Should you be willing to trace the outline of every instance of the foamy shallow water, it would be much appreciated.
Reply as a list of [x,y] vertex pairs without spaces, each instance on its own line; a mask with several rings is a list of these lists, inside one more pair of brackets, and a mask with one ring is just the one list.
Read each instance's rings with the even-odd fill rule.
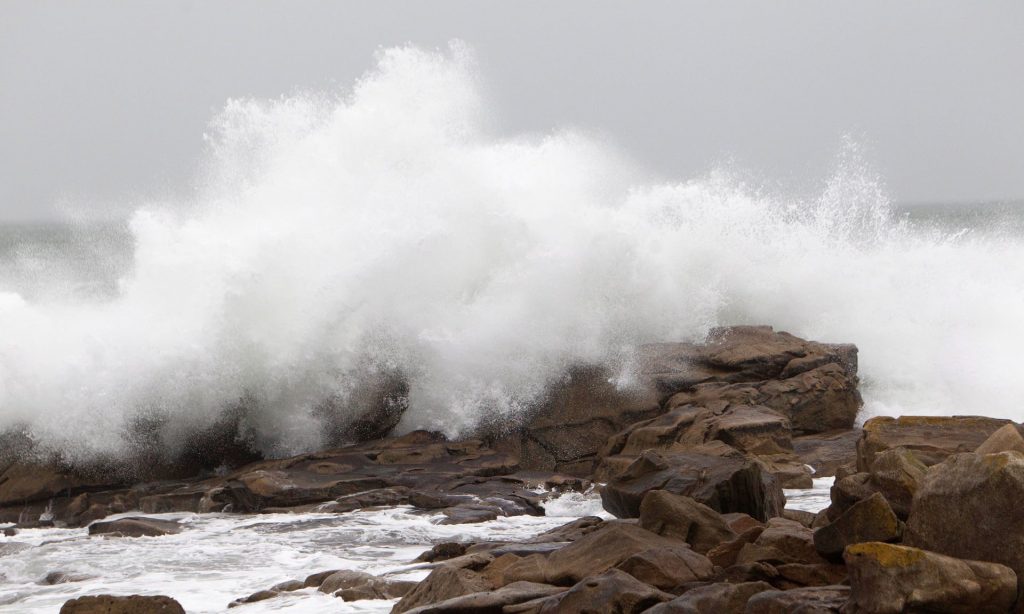
[[[274,514],[251,516],[216,514],[158,514],[151,517],[180,520],[186,527],[180,534],[158,537],[127,538],[89,537],[86,529],[30,529],[10,538],[0,536],[0,548],[15,541],[31,547],[0,557],[0,613],[54,614],[66,600],[86,594],[166,594],[178,600],[189,614],[224,612],[231,601],[287,580],[300,579],[319,571],[345,568],[415,580],[426,577],[428,570],[411,569],[410,561],[434,544],[449,541],[522,540],[586,515],[610,516],[602,510],[598,494],[569,493],[548,502],[546,517],[521,516],[468,525],[440,525],[441,514],[425,514],[407,506],[342,514]],[[382,599],[348,603],[309,588],[230,610],[242,614],[265,612],[389,612],[394,602]],[[815,511],[827,505],[830,477],[815,481],[815,488],[804,491],[787,491],[789,507]],[[46,574],[56,571],[92,577],[84,581],[48,586],[37,584]]]

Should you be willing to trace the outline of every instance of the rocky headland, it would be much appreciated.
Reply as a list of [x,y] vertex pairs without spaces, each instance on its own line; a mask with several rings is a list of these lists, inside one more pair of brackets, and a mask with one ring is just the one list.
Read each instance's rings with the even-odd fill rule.
[[[311,586],[344,600],[396,598],[395,613],[686,612],[1024,612],[1017,578],[1024,570],[1024,444],[1018,423],[982,417],[876,417],[855,428],[860,403],[855,346],[807,341],[765,326],[716,329],[704,344],[655,344],[640,348],[639,382],[625,390],[610,383],[610,374],[597,367],[575,368],[534,410],[513,424],[485,424],[471,437],[455,441],[424,430],[388,437],[401,415],[401,386],[387,380],[366,395],[365,411],[338,428],[353,434],[353,444],[285,459],[255,460],[228,445],[206,465],[236,467],[184,480],[171,469],[154,468],[154,479],[138,482],[98,467],[74,467],[21,452],[14,435],[0,460],[0,522],[21,526],[88,526],[90,536],[152,536],[182,531],[176,523],[142,515],[170,511],[248,513],[317,511],[340,514],[370,507],[404,505],[441,512],[444,523],[478,523],[504,516],[544,513],[545,500],[562,492],[599,488],[603,506],[615,519],[587,517],[522,542],[438,543],[416,561],[431,573],[418,584],[344,569],[314,570],[233,602],[234,607]],[[182,612],[168,597],[99,596],[68,601],[61,612]],[[828,508],[816,514],[785,509],[784,488],[809,488],[812,478],[836,476]]]

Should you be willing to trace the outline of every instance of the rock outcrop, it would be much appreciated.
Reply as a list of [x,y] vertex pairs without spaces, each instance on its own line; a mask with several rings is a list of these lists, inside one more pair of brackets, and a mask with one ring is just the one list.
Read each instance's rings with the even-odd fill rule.
[[1017,575],[1010,569],[1000,564],[958,559],[914,548],[876,542],[866,542],[850,546],[843,556],[849,571],[853,611],[876,614],[898,614],[903,612],[973,612],[980,614],[1008,613],[1017,598]]

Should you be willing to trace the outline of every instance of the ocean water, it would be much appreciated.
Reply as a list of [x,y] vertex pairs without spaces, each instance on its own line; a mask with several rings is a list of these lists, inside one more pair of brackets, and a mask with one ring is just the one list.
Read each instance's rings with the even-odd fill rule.
[[[165,594],[177,599],[190,614],[224,612],[229,602],[280,583],[330,569],[354,569],[401,579],[420,580],[430,572],[409,562],[436,543],[456,541],[520,541],[588,514],[611,518],[601,507],[599,495],[570,493],[548,502],[546,516],[521,516],[468,525],[440,525],[443,516],[402,507],[337,514],[278,514],[256,515],[198,514],[158,514],[151,517],[179,520],[185,528],[181,533],[161,537],[119,538],[88,536],[86,529],[28,529],[11,538],[0,536],[0,613],[53,614],[65,600],[88,594]],[[339,612],[389,612],[395,600],[344,601],[311,588],[231,609],[242,614],[283,611],[288,613]],[[787,491],[788,507],[817,511],[828,504],[829,479],[815,480],[815,489]],[[78,581],[46,586],[39,582],[54,570],[82,578]],[[27,544],[28,548],[4,555],[11,543]]]
[[[573,129],[509,136],[496,132],[469,53],[456,47],[438,53],[403,47],[382,51],[377,65],[347,91],[309,93],[271,101],[231,100],[210,124],[208,154],[190,200],[141,202],[129,217],[103,223],[0,225],[0,431],[21,427],[41,446],[72,461],[125,452],[131,422],[141,416],[163,425],[164,444],[181,443],[244,396],[250,409],[239,427],[268,455],[314,450],[324,442],[317,404],[347,396],[360,381],[381,371],[399,372],[409,381],[409,408],[399,429],[427,428],[458,436],[483,418],[512,420],[576,362],[611,366],[621,386],[633,383],[632,349],[642,342],[702,339],[712,326],[766,323],[806,338],[859,345],[865,417],[881,414],[981,414],[1022,420],[1019,349],[1024,333],[1024,204],[896,205],[885,189],[884,174],[854,142],[839,144],[832,172],[810,193],[752,184],[743,169],[715,168],[698,177],[656,178],[607,141]],[[348,514],[259,516],[181,515],[189,530],[175,536],[132,539],[87,538],[83,530],[36,529],[0,541],[31,546],[0,556],[0,612],[50,612],[73,595],[104,592],[170,593],[191,612],[221,612],[229,601],[277,583],[335,566],[401,574],[408,560],[437,540],[525,537],[599,509],[592,498],[556,502],[547,515],[452,527],[405,508]],[[239,611],[388,611],[389,601],[348,604],[306,590]],[[807,491],[789,493],[792,507],[815,510],[827,505],[827,479]],[[79,582],[44,587],[37,582],[51,570],[92,576]]]

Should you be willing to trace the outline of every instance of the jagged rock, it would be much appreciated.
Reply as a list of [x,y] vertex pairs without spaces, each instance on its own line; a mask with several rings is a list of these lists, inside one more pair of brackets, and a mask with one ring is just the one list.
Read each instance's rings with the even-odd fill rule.
[[846,604],[850,594],[850,588],[846,586],[824,586],[803,588],[781,591],[766,591],[755,594],[748,600],[745,610],[745,614],[839,614]]
[[764,582],[745,582],[743,583],[716,583],[691,589],[682,595],[668,602],[660,604],[646,611],[645,614],[701,614],[718,613],[725,614],[742,613],[749,598],[760,592],[774,590],[773,586]]
[[898,447],[903,447],[911,451],[917,459],[928,467],[940,462],[952,454],[973,451],[998,429],[1012,422],[1007,420],[975,416],[903,416],[898,418],[886,417],[874,417],[864,424],[862,436],[857,445],[857,470],[868,472],[879,452]]
[[803,563],[814,564],[825,563],[816,550],[814,544],[813,531],[796,522],[774,517],[753,543],[744,545],[738,554],[736,560],[737,564],[746,564],[758,562],[779,563]]
[[982,455],[1007,451],[1014,451],[1024,453],[1024,437],[1021,436],[1020,430],[1016,424],[1007,424],[993,432],[974,452]]
[[512,564],[501,573],[502,585],[517,581],[529,581],[539,583],[568,586],[577,582],[588,576],[598,574],[616,566],[635,554],[656,548],[685,546],[685,542],[660,536],[632,524],[616,522],[605,524],[599,529],[545,556],[537,554],[525,557]]
[[882,494],[899,517],[905,519],[909,514],[913,497],[924,478],[927,468],[913,453],[901,446],[878,453],[870,468],[870,485],[873,490]]
[[107,522],[94,522],[89,526],[88,531],[90,535],[105,535],[127,537],[160,536],[181,532],[181,525],[176,521],[139,517],[129,517]]
[[883,496],[878,492],[853,505],[829,524],[814,531],[814,546],[823,557],[836,561],[841,558],[844,550],[849,545],[864,542],[889,542],[898,540],[902,532],[899,520]]
[[1010,569],[1000,564],[958,559],[914,548],[875,542],[854,544],[847,549],[844,558],[849,571],[851,590],[850,601],[854,611],[875,614],[898,614],[902,612],[970,612],[978,614],[992,614],[1009,612],[1017,597],[1017,575]]
[[855,465],[857,456],[856,449],[857,442],[861,436],[861,429],[843,429],[794,437],[792,441],[795,454],[803,463],[811,466],[814,470],[814,478],[834,476],[841,467]]
[[640,526],[657,534],[682,540],[688,543],[697,552],[706,553],[719,544],[733,539],[737,536],[727,525],[720,515],[712,509],[695,501],[689,497],[678,495],[662,490],[647,492],[640,506],[639,522]]
[[134,595],[128,596],[96,595],[79,597],[65,602],[60,610],[60,614],[185,614],[185,610],[176,600],[165,596],[152,596]]
[[619,463],[625,459],[634,458],[645,450],[657,450],[681,452],[698,448],[711,442],[721,442],[743,453],[757,457],[767,471],[780,477],[786,487],[809,487],[811,483],[810,471],[793,453],[789,420],[780,413],[762,406],[733,405],[725,403],[709,401],[706,406],[683,405],[649,420],[636,423],[611,438],[601,453],[602,457],[613,457],[612,461],[603,464],[599,470],[599,476],[612,473],[610,462]]
[[434,569],[427,577],[404,596],[391,610],[392,614],[400,614],[416,608],[444,601],[452,598],[490,590],[494,587],[479,574],[466,568],[457,568],[443,564]]
[[660,591],[637,580],[625,572],[613,569],[601,574],[584,579],[563,593],[504,609],[503,612],[523,614],[527,612],[539,614],[639,614],[658,604],[672,599],[673,595]]
[[709,559],[714,564],[721,567],[729,567],[736,564],[738,555],[746,545],[754,543],[765,529],[765,526],[753,526],[731,540],[719,544],[706,553]]
[[677,588],[689,583],[705,580],[713,576],[714,565],[704,556],[685,546],[676,546],[655,548],[634,554],[615,567],[650,586],[673,593]]
[[658,392],[646,384],[621,389],[613,383],[613,374],[600,367],[579,367],[570,371],[562,381],[554,386],[522,426],[508,433],[507,425],[495,426],[494,444],[497,449],[509,452],[519,457],[524,468],[561,472],[586,477],[592,473],[598,452],[613,434],[635,421],[655,415],[661,410]]
[[1024,498],[1024,455],[1011,451],[987,455],[969,453],[953,455],[930,469],[914,498],[904,537],[904,544],[963,559],[995,562],[1008,566],[1019,574],[1024,573],[1024,507],[1020,503]]
[[517,582],[492,591],[469,594],[409,610],[406,614],[484,614],[492,612],[501,613],[505,607],[551,596],[565,592],[567,588],[527,582]]
[[601,491],[602,501],[606,510],[621,518],[639,517],[640,505],[644,496],[651,490],[664,490],[689,497],[721,513],[742,512],[760,520],[779,515],[784,507],[784,496],[774,477],[762,471],[760,465],[724,445],[711,449],[702,447],[700,452],[672,453],[644,452],[620,474],[609,481]]

